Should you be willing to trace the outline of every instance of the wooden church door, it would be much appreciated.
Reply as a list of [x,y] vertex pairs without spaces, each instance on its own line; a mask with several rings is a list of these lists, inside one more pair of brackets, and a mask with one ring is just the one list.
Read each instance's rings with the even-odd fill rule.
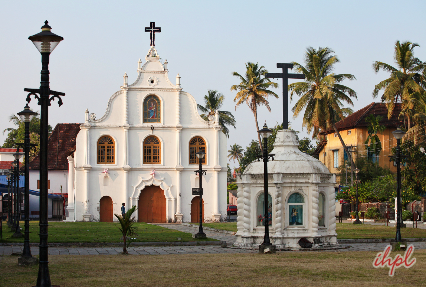
[[146,186],[141,192],[139,197],[138,206],[138,222],[155,223],[164,223],[167,221],[166,216],[166,199],[164,195],[164,191],[160,187],[156,186]]
[[[194,223],[199,223],[200,205],[200,196],[197,196],[193,198],[191,202],[191,222]],[[203,208],[202,217],[204,223],[204,199],[203,201]]]
[[105,196],[101,198],[100,203],[100,222],[113,222],[113,202],[110,196]]

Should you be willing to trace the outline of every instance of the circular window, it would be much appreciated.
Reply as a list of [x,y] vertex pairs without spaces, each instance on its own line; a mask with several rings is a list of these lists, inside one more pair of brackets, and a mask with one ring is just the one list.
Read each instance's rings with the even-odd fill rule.
[[153,87],[157,85],[158,83],[158,78],[154,77],[149,77],[148,80],[148,85],[151,87]]

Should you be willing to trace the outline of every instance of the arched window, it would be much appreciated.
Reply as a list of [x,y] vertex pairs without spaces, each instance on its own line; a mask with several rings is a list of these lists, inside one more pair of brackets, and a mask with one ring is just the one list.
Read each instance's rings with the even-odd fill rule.
[[320,193],[319,196],[319,203],[318,205],[319,213],[318,217],[319,221],[318,225],[321,226],[325,227],[325,197],[323,193]]
[[289,197],[288,201],[289,221],[289,225],[303,225],[303,210],[304,200],[303,196],[299,193],[294,193]]
[[149,95],[151,96],[146,97],[143,104],[143,122],[146,123],[151,123],[160,122],[161,120],[161,111],[160,109],[161,105],[160,101],[158,97],[154,95]]
[[[264,226],[265,224],[265,208],[264,210],[265,204],[264,197],[264,193],[263,193],[258,196],[257,203],[256,213],[257,219],[257,226]],[[270,194],[268,194],[268,224],[272,226],[272,198]]]
[[199,164],[199,160],[197,156],[196,157],[196,153],[200,151],[204,151],[206,153],[205,157],[201,161],[202,164],[206,163],[207,154],[205,141],[202,137],[196,136],[191,139],[189,143],[189,164]]
[[114,164],[115,162],[115,144],[113,138],[109,136],[106,135],[99,138],[97,145],[97,163],[100,164]]
[[143,163],[146,164],[160,164],[161,162],[161,145],[159,139],[155,136],[152,135],[145,138],[143,145]]

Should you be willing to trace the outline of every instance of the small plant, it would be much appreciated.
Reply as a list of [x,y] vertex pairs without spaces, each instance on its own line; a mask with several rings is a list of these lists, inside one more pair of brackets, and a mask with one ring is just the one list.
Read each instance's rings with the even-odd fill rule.
[[[350,215],[354,217],[356,217],[357,212],[356,211],[352,211],[351,213],[350,211]],[[361,215],[361,212],[358,212],[358,217],[362,216]]]
[[376,207],[371,207],[369,208],[368,208],[366,213],[365,214],[365,218],[372,219],[380,219],[381,217],[381,215],[379,209]]
[[405,221],[409,221],[413,220],[413,213],[411,211],[407,210],[403,210],[402,213],[402,220]]
[[[136,227],[133,226],[136,221],[134,217],[132,217],[132,215],[136,209],[136,206],[134,206],[128,210],[124,215],[124,217],[120,215],[116,214],[114,214],[117,218],[119,221],[121,228],[119,228],[123,236],[123,250],[122,254],[128,254],[127,249],[129,243],[129,246],[132,240],[131,236],[136,235]],[[129,239],[128,244],[127,243],[127,239]]]

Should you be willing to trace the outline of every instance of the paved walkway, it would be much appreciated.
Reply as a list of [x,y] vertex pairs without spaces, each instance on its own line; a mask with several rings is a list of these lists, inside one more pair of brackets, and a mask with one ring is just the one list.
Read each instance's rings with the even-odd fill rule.
[[[164,246],[160,247],[154,246],[132,246],[128,248],[128,253],[136,255],[153,255],[176,254],[198,254],[239,253],[257,253],[258,249],[243,249],[231,247],[235,240],[235,236],[230,232],[223,232],[208,228],[204,228],[207,237],[227,242],[227,247],[224,248],[219,245],[195,246]],[[49,247],[49,255],[115,255],[121,253],[123,247]],[[339,244],[343,249],[331,250],[331,252],[360,251],[374,251],[378,252],[384,250],[388,243],[352,243],[348,244]],[[193,234],[198,233],[198,226],[183,223],[185,224],[157,224],[163,227]],[[23,244],[11,246],[0,246],[0,256],[5,255],[18,254],[22,253]],[[416,249],[426,249],[426,242],[410,242]],[[38,246],[31,246],[31,251],[33,256],[38,255],[39,250]]]

